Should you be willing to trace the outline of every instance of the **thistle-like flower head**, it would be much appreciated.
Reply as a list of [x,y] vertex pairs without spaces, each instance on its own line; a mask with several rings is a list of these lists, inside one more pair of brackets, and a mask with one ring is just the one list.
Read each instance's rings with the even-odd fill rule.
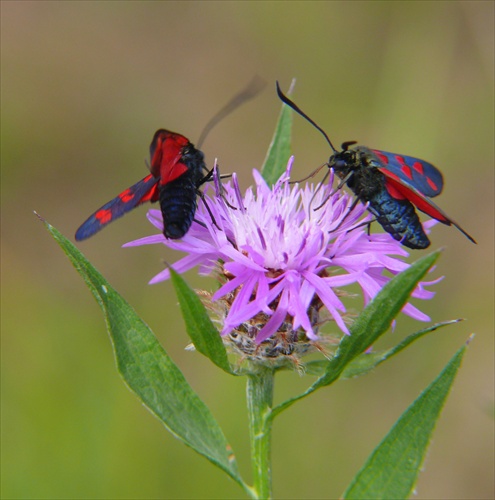
[[[229,183],[221,184],[215,172],[215,187],[207,186],[204,202],[200,201],[193,225],[183,240],[168,240],[161,234],[134,241],[124,246],[159,243],[188,254],[172,266],[179,274],[198,265],[202,274],[215,273],[220,281],[220,288],[210,296],[212,309],[220,316],[221,334],[230,338],[240,352],[268,357],[293,354],[296,345],[301,352],[319,339],[318,330],[321,323],[333,319],[341,332],[348,334],[346,307],[342,301],[342,288],[355,283],[359,284],[366,305],[392,277],[409,266],[402,259],[408,252],[388,234],[369,234],[368,226],[372,218],[362,204],[353,205],[353,198],[341,189],[332,191],[333,179],[319,186],[289,184],[292,157],[286,171],[274,186],[269,187],[258,171],[253,170],[254,184],[242,195],[235,173]],[[428,317],[412,305],[408,303],[403,310],[405,314],[422,321],[429,321]],[[162,231],[161,212],[151,209],[147,214],[151,223]],[[418,285],[412,297],[429,300],[434,294],[424,289],[424,282]],[[149,282],[154,284],[169,278],[169,271],[165,268]]]

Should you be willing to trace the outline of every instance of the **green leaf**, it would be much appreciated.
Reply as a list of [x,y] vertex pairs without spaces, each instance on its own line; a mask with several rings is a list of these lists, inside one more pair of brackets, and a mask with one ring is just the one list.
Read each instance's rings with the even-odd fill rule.
[[208,408],[188,384],[183,375],[159,343],[151,330],[124,299],[110,285],[73,244],[47,222],[43,221],[46,227],[68,257],[85,282],[103,311],[115,354],[118,369],[128,386],[154,415],[159,418],[168,430],[178,438],[223,470],[246,490],[247,486],[242,481],[228,443],[221,429]]
[[[463,319],[456,319],[435,324],[427,328],[414,333],[408,336],[398,344],[392,348],[385,351],[373,351],[369,353],[362,353],[349,363],[340,377],[341,381],[363,375],[369,372],[377,366],[400,352],[415,341],[430,333],[439,329],[445,326],[460,322]],[[310,375],[322,376],[326,371],[330,360],[315,360],[304,364],[305,372]]]
[[205,308],[197,294],[192,290],[179,274],[169,267],[172,281],[175,288],[179,301],[187,331],[196,349],[208,358],[219,367],[228,373],[233,374],[230,365],[225,347],[221,338],[220,334],[211,321]]
[[[292,109],[283,103],[277,124],[276,129],[267,153],[261,172],[264,179],[269,185],[274,184],[285,171],[287,166],[288,161],[291,155],[291,140],[292,118]],[[295,80],[293,80],[287,95],[291,95],[295,84]]]
[[326,366],[326,372],[307,390],[303,393],[282,403],[273,409],[272,418],[296,402],[322,387],[329,385],[338,379],[348,364],[355,358],[376,342],[381,335],[387,331],[393,320],[404,306],[417,284],[424,276],[438,258],[440,251],[436,251],[420,259],[387,283],[356,319],[350,329],[350,335],[344,336],[335,355]]
[[364,353],[361,354],[348,364],[339,379],[347,379],[362,375],[368,372],[377,366],[400,352],[417,340],[445,326],[460,322],[462,319],[456,319],[435,324],[427,328],[423,329],[408,336],[402,341],[394,347],[385,351],[378,352]]
[[371,455],[364,466],[357,474],[344,494],[343,499],[406,499],[411,495],[417,481],[434,428],[442,410],[466,349],[464,345],[449,362],[441,373],[407,410],[399,419],[384,439]]

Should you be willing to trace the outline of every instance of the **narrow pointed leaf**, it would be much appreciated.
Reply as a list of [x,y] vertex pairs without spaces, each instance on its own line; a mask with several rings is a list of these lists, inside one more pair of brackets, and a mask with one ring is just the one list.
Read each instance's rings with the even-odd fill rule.
[[462,320],[457,319],[444,322],[438,323],[407,336],[404,340],[392,348],[381,352],[362,353],[346,366],[340,378],[341,379],[349,379],[367,373],[380,364],[386,361],[403,350],[417,340],[445,326],[453,324]]
[[47,222],[43,221],[46,227],[68,257],[85,282],[103,311],[115,354],[118,369],[128,386],[144,404],[165,426],[175,436],[223,470],[242,486],[246,488],[239,474],[228,443],[221,429],[208,408],[191,388],[178,368],[167,354],[150,329],[131,307],[109,284],[73,244]]
[[227,353],[219,332],[213,325],[203,304],[198,296],[188,285],[179,274],[170,268],[172,282],[176,291],[186,326],[186,329],[196,349],[208,358],[219,367],[228,373],[233,374],[228,360]]
[[[358,356],[352,361],[347,366],[340,377],[340,380],[348,379],[363,375],[369,372],[380,364],[389,359],[403,350],[417,340],[445,326],[460,322],[463,319],[456,319],[435,324],[427,328],[423,329],[408,336],[402,341],[394,347],[384,351],[373,351],[369,353],[363,353]],[[326,371],[330,360],[317,360],[304,364],[305,372],[310,375],[322,376]]]
[[436,251],[420,259],[390,281],[383,288],[356,319],[350,329],[350,335],[344,336],[334,357],[326,366],[326,372],[307,390],[303,393],[282,403],[273,409],[272,418],[296,402],[322,387],[329,385],[338,379],[348,364],[370,346],[374,344],[383,333],[388,330],[393,320],[404,306],[417,284],[425,275],[437,259],[440,252]]
[[[261,171],[264,178],[269,185],[275,183],[284,172],[287,166],[288,161],[291,155],[291,148],[292,110],[289,106],[283,104],[276,127],[276,129],[270,145]],[[287,95],[291,95],[295,84],[295,79],[293,81]]]
[[438,377],[431,383],[398,420],[385,438],[370,456],[366,463],[353,480],[343,496],[344,499],[404,499],[409,498],[413,491],[419,475],[433,431],[459,368],[466,349],[464,345],[452,358]]

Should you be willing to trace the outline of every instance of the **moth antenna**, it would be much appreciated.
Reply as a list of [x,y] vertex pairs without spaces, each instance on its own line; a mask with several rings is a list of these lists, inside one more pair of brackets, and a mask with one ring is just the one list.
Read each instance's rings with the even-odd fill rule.
[[255,97],[266,86],[266,82],[260,77],[256,75],[247,86],[247,87],[237,94],[216,114],[209,121],[204,128],[197,142],[197,148],[199,149],[210,131],[222,120],[242,104]]
[[291,100],[281,91],[278,81],[277,80],[276,87],[278,96],[284,103],[290,107],[315,127],[323,135],[330,146],[334,153],[338,153],[325,131],[318,125]]

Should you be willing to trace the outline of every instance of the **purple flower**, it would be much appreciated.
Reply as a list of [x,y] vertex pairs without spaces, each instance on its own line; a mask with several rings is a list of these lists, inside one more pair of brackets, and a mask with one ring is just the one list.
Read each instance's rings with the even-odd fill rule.
[[[222,312],[221,335],[226,335],[247,332],[253,341],[241,350],[245,352],[265,341],[265,354],[283,352],[302,331],[310,342],[318,340],[318,328],[324,318],[323,305],[342,332],[348,334],[346,309],[341,299],[343,287],[356,283],[362,288],[365,306],[393,276],[410,266],[400,259],[409,255],[407,251],[387,233],[368,235],[367,224],[373,219],[361,203],[352,208],[353,198],[343,190],[332,191],[333,177],[323,185],[289,185],[289,177],[293,159],[291,158],[285,173],[273,187],[268,186],[258,171],[253,171],[255,184],[242,196],[235,173],[231,181],[221,186],[216,174],[214,190],[211,185],[205,190],[208,209],[200,201],[192,228],[182,240],[169,240],[160,234],[129,242],[126,246],[160,243],[188,254],[172,266],[179,274],[198,265],[201,274],[216,273],[221,282],[220,288],[211,296],[212,308]],[[412,297],[429,300],[435,294],[423,288],[434,282],[420,282]],[[408,303],[403,309],[404,313],[418,320],[429,321],[429,317]],[[151,223],[162,231],[161,211],[151,209],[147,215]],[[156,283],[170,278],[166,268],[149,282]],[[283,332],[283,342],[275,334]]]

